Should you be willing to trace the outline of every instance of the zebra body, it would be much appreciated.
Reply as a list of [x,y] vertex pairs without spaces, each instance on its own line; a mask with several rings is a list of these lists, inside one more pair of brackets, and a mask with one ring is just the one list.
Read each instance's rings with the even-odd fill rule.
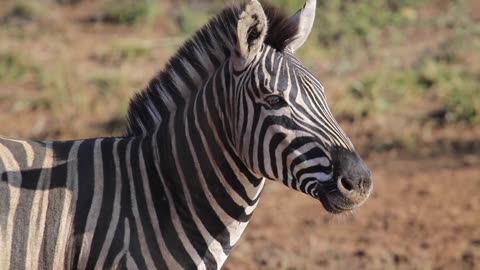
[[290,19],[272,7],[253,0],[248,3],[227,8],[183,46],[167,65],[130,104],[128,133],[125,137],[92,139],[66,142],[36,142],[0,138],[0,269],[220,269],[247,225],[258,203],[266,179],[275,180],[318,199],[329,212],[337,213],[355,208],[365,201],[371,190],[370,173],[355,151],[351,142],[335,121],[326,104],[323,85],[292,55],[304,42],[313,24],[315,1],[308,0],[303,8]]
[[[172,159],[174,148],[154,153],[155,141],[152,137],[134,138],[109,138],[64,142],[30,142],[0,138],[2,181],[0,185],[0,229],[2,247],[11,247],[0,250],[2,269],[172,269],[217,268],[221,265],[245,228],[256,205],[264,183],[263,179],[230,176],[230,180],[213,177],[215,173],[210,174],[208,179],[197,175],[194,167],[183,168],[191,162]],[[232,186],[246,184],[243,192],[233,192]],[[156,138],[166,142],[165,134],[156,133]],[[197,166],[208,166],[206,159]],[[195,177],[199,181],[187,181],[188,177]],[[178,171],[189,172],[179,176]]]

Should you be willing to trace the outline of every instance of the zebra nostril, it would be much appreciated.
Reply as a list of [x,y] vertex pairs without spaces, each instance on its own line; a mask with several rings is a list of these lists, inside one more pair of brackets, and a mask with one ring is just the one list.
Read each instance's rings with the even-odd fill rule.
[[354,190],[354,186],[347,178],[343,177],[341,177],[340,180],[340,184],[344,187],[346,191],[350,192]]

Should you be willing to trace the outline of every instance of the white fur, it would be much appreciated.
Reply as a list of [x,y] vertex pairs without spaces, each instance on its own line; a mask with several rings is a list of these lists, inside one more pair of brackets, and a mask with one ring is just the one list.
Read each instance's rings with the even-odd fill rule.
[[[256,0],[253,0],[247,4],[244,11],[240,15],[237,26],[237,37],[238,41],[236,50],[240,54],[234,56],[234,68],[237,70],[242,70],[250,63],[261,49],[263,43],[266,37],[268,27],[266,15],[260,3]],[[259,33],[259,36],[249,42],[249,37],[253,30]]]

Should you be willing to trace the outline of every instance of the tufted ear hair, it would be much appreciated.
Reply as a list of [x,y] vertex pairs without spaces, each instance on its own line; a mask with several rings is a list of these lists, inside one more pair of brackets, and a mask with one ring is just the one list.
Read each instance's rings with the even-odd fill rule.
[[295,14],[291,18],[291,20],[298,24],[299,31],[296,37],[287,47],[292,53],[299,49],[304,43],[307,39],[313,27],[316,11],[316,0],[307,0],[303,8],[301,9]]
[[240,14],[237,26],[237,46],[233,61],[234,67],[237,70],[242,70],[253,60],[255,56],[261,49],[267,34],[267,30],[268,28],[266,15],[260,3],[256,0],[251,0],[245,7],[244,11]]

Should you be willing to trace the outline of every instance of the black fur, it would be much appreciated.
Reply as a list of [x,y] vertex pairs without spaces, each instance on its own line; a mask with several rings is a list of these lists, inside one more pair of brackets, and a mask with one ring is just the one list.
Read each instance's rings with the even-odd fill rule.
[[266,39],[264,43],[279,51],[283,51],[292,41],[294,41],[298,32],[298,25],[291,20],[290,21],[290,17],[285,14],[283,10],[277,8],[267,2],[262,1],[262,5],[268,20],[268,30]]

